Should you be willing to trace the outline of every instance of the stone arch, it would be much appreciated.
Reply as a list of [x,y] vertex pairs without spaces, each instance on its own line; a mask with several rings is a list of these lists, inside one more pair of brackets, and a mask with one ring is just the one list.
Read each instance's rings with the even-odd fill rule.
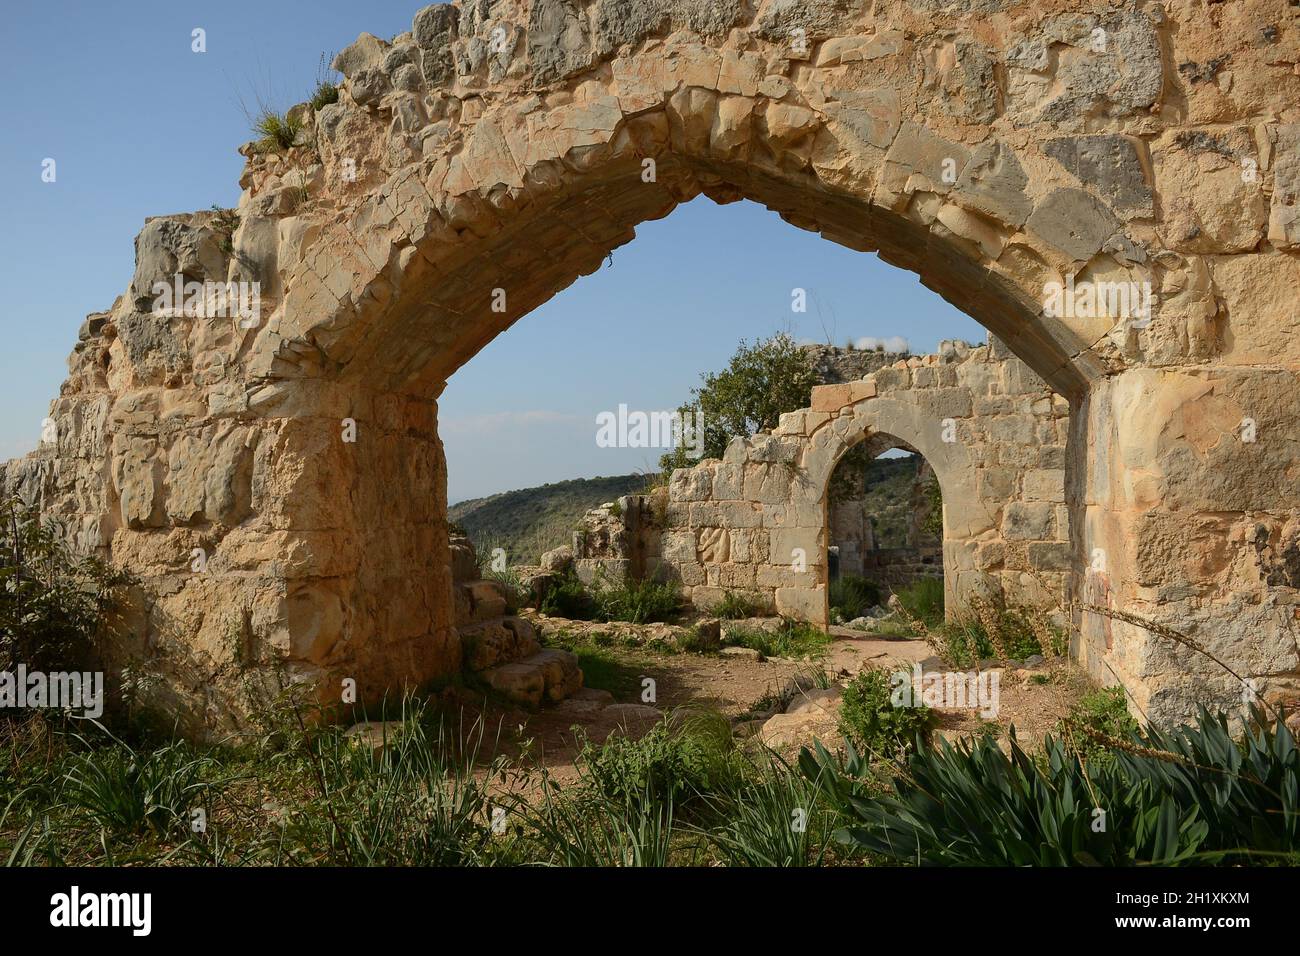
[[[829,506],[829,486],[837,465],[851,449],[866,442],[871,458],[891,449],[900,448],[921,456],[929,463],[939,483],[944,503],[943,521],[945,605],[950,616],[957,614],[962,606],[957,551],[966,542],[991,529],[994,522],[973,493],[975,470],[967,445],[942,441],[942,423],[929,417],[921,404],[903,400],[875,396],[858,401],[847,414],[848,428],[836,428],[836,419],[830,419],[809,436],[802,462],[810,480],[798,486],[801,492],[825,511]],[[818,622],[825,625],[826,616]]]
[[[1300,660],[1288,635],[1300,541],[1298,441],[1285,425],[1300,416],[1300,350],[1286,305],[1300,288],[1299,141],[1296,107],[1284,0],[1268,0],[1210,18],[1125,5],[1097,14],[1062,15],[999,3],[968,10],[914,2],[679,0],[476,0],[428,7],[392,42],[364,34],[335,60],[346,79],[338,103],[310,111],[302,142],[281,153],[247,146],[239,227],[230,236],[210,213],[150,220],[137,241],[137,272],[126,295],[83,326],[69,378],[53,408],[58,438],[2,476],[64,521],[77,541],[143,573],[136,633],[147,652],[171,661],[175,700],[203,700],[185,716],[205,729],[237,711],[244,671],[279,665],[329,699],[336,679],[349,675],[369,697],[445,675],[458,668],[436,400],[447,375],[530,309],[596,266],[643,222],[702,192],[721,202],[750,197],[802,227],[910,270],[985,325],[1072,406],[1068,488],[1074,591],[1109,610],[1138,613],[1196,633],[1275,694],[1300,685]],[[1237,701],[1238,688],[1198,657],[1156,643],[1143,628],[1084,611],[1078,655],[1101,676],[1126,682],[1150,717],[1184,714],[1197,700]],[[261,281],[268,315],[249,329],[228,317],[160,316],[149,308],[153,281],[179,272],[189,279]],[[1072,282],[1154,288],[1159,304],[1143,323],[1107,310],[1055,309],[1045,290]],[[1211,83],[1179,64],[1210,63],[1223,35],[1261,38],[1235,51],[1233,84]],[[193,547],[209,552],[206,578],[186,570]]]

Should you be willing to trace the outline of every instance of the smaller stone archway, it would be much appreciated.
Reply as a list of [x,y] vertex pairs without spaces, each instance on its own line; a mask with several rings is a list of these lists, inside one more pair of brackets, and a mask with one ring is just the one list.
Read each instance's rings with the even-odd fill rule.
[[1069,427],[1068,403],[994,339],[986,346],[943,343],[938,354],[904,360],[856,381],[813,388],[811,407],[783,415],[776,430],[731,442],[723,457],[673,472],[666,505],[653,533],[645,534],[649,521],[625,539],[645,553],[623,555],[657,577],[679,583],[690,602],[706,609],[737,590],[779,614],[826,625],[829,614],[827,602],[828,487],[836,465],[850,449],[866,440],[883,451],[897,446],[921,455],[934,468],[943,496],[945,598],[949,613],[958,615],[972,593],[997,594],[1023,603],[1065,602],[1071,556],[1070,522],[1065,500],[1065,445]]
[[[929,464],[938,482],[944,503],[943,528],[943,577],[945,581],[945,607],[954,610],[961,606],[957,585],[958,575],[956,556],[971,535],[987,529],[987,525],[973,509],[974,500],[968,488],[975,469],[965,448],[944,448],[946,456],[939,465],[935,463],[933,443],[915,429],[925,423],[916,421],[915,408],[903,402],[886,399],[855,402],[847,420],[853,423],[847,433],[837,436],[835,429],[822,426],[810,439],[808,459],[810,490],[819,488],[826,517],[826,546],[833,544],[831,483],[836,472],[850,452],[865,447],[867,458],[874,459],[893,449],[899,449],[920,457]],[[908,441],[899,434],[913,435],[918,441]],[[823,454],[822,445],[830,448],[829,457]],[[964,589],[971,587],[971,580],[963,580]],[[830,584],[829,558],[826,584]]]

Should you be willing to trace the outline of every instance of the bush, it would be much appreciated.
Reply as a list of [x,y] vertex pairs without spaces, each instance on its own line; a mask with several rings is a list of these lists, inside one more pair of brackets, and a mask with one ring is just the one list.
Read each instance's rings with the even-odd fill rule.
[[832,615],[838,615],[842,621],[849,621],[862,616],[870,608],[880,604],[880,588],[875,582],[856,576],[842,576],[830,584],[829,595],[829,602]]
[[913,748],[918,736],[926,736],[936,720],[933,711],[924,705],[898,707],[893,705],[890,676],[884,670],[868,669],[863,671],[845,687],[842,697],[839,728],[842,735],[858,749],[876,757],[893,758]]
[[1071,706],[1067,715],[1058,726],[1058,734],[1069,738],[1085,758],[1104,757],[1109,754],[1106,744],[1099,737],[1126,740],[1138,729],[1137,721],[1129,714],[1123,688],[1117,686],[1090,691]]
[[601,747],[585,742],[578,759],[591,785],[604,797],[635,805],[643,802],[680,804],[700,796],[717,792],[740,779],[742,761],[734,746],[729,723],[722,715],[709,712],[678,713],[658,723],[641,738],[634,740],[622,735],[611,736]]
[[539,609],[544,614],[578,620],[617,621],[641,624],[668,620],[677,614],[681,605],[681,596],[674,585],[650,580],[620,582],[616,584],[608,584],[589,590],[573,572],[569,570],[553,584],[542,600]]
[[[702,413],[704,425],[703,457],[721,458],[729,442],[736,437],[748,437],[760,430],[777,427],[781,414],[806,407],[811,403],[811,389],[820,381],[805,352],[789,334],[780,333],[749,346],[742,340],[726,369],[719,373],[703,375],[703,386],[693,390],[694,402],[679,410],[687,414]],[[692,467],[696,462],[685,447],[680,446],[661,457],[661,470],[669,476],[675,467]]]
[[650,580],[632,582],[624,581],[618,584],[601,588],[594,594],[598,620],[628,622],[638,624],[665,621],[676,615],[681,605],[681,596],[674,585]]
[[1179,864],[1223,862],[1258,856],[1300,863],[1300,752],[1283,722],[1262,726],[1238,742],[1229,734],[1225,718],[1202,711],[1196,724],[1168,733],[1152,730],[1134,734],[1111,750],[1112,759],[1088,763],[1058,738],[1048,736],[1040,760],[1027,755],[1012,736],[1009,756],[989,737],[915,751],[893,783],[895,793],[867,798],[856,785],[870,766],[851,746],[842,761],[821,748],[801,752],[800,765],[806,776],[823,781],[840,810],[854,821],[836,834],[840,840],[902,864],[1002,866]]
[[118,595],[132,580],[129,574],[112,568],[96,558],[73,555],[53,525],[43,522],[37,512],[12,499],[0,511],[0,670],[11,670],[20,662],[32,669],[46,671],[85,670],[98,659],[104,640],[109,637],[103,619]]
[[597,606],[586,587],[571,570],[562,574],[547,590],[539,605],[539,611],[543,614],[577,620],[592,620],[596,618]]

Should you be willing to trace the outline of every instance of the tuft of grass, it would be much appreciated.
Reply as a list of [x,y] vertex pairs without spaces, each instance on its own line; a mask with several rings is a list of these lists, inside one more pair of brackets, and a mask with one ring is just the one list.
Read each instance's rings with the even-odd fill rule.
[[856,576],[842,576],[830,584],[829,593],[829,602],[833,620],[837,616],[842,621],[849,621],[862,616],[866,610],[880,603],[880,588],[875,582]]
[[290,149],[303,128],[301,120],[297,118],[290,118],[285,114],[278,113],[268,108],[263,108],[254,120],[253,131],[258,137],[253,150],[258,153],[284,152]]
[[184,743],[176,741],[150,751],[137,751],[119,741],[110,747],[95,746],[84,738],[76,737],[88,750],[73,756],[66,772],[62,795],[66,805],[87,815],[103,828],[118,837],[131,837],[150,831],[157,835],[176,834],[189,822],[190,811],[204,805],[209,782],[205,779],[216,766],[212,758],[194,753]]
[[808,656],[817,656],[824,653],[831,640],[828,634],[809,623],[785,619],[778,630],[771,632],[748,628],[736,628],[729,631],[728,642],[734,645],[746,647],[759,651],[766,657],[801,658]]
[[337,102],[339,97],[337,74],[330,66],[333,56],[322,53],[319,60],[315,89],[310,99],[310,104],[314,112],[326,106]]
[[716,616],[724,619],[735,620],[759,616],[761,609],[756,602],[745,596],[735,592],[728,592],[719,603],[712,608],[712,613]]

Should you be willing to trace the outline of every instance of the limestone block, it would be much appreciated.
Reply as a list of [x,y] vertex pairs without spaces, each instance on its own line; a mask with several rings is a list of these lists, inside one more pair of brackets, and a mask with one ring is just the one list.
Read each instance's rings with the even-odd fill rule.
[[1008,540],[1052,540],[1056,533],[1056,518],[1054,506],[1049,502],[1012,502],[1006,506],[1003,513],[1002,532]]
[[824,589],[817,587],[780,587],[775,591],[776,610],[779,615],[792,617],[799,620],[812,621],[825,620],[826,596]]

